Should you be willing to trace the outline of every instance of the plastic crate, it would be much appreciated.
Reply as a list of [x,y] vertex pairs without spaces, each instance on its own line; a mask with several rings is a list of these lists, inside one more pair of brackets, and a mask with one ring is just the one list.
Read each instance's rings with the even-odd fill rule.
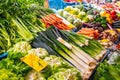
[[58,10],[58,9],[62,9],[67,6],[72,6],[80,4],[76,2],[65,2],[62,0],[48,0],[49,6],[50,8]]
[[69,6],[76,6],[74,5],[84,4],[84,7],[87,7],[88,5],[92,5],[84,2],[66,2],[63,0],[48,0],[49,6],[50,8],[58,10],[59,9],[64,9],[64,7]]
[[63,0],[48,0],[49,6],[50,8],[58,10],[59,9],[63,9],[64,7],[64,5]]
[[2,59],[7,57],[8,53],[7,52],[3,52],[5,53],[0,54],[0,60],[2,60]]

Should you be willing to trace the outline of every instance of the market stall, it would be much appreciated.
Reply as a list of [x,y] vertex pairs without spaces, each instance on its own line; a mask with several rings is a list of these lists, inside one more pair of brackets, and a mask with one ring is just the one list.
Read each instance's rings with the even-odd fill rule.
[[55,3],[54,0],[14,0],[1,0],[0,3],[0,80],[119,80],[120,76],[119,77],[120,70],[119,66],[120,66],[120,26],[120,2],[113,3],[97,4],[97,1],[89,3],[83,2],[80,0],[59,0]]

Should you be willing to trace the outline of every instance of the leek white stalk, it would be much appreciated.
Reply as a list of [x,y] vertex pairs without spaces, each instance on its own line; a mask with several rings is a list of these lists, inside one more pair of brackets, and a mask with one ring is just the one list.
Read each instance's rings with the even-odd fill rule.
[[[78,58],[80,58],[86,63],[90,66],[91,66],[91,67],[96,65],[97,62],[91,57],[86,53],[77,47],[73,45],[71,45],[75,48],[72,50],[76,51],[77,51],[79,52],[74,53],[80,57]],[[75,49],[76,50],[74,50],[74,49]],[[79,53],[79,54],[78,55],[78,53]]]
[[59,54],[62,56],[71,63],[79,70],[83,73],[84,73],[86,69],[77,62],[75,61],[69,56],[62,51],[60,50],[58,50]]

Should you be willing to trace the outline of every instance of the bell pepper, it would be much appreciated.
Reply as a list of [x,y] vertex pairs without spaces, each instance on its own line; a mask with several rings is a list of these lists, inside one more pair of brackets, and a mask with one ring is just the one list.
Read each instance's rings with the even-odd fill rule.
[[100,14],[100,16],[104,16],[108,13],[105,11],[101,11]]
[[105,11],[101,11],[100,14],[101,17],[106,17],[106,19],[108,22],[108,23],[112,24],[113,21],[111,15]]

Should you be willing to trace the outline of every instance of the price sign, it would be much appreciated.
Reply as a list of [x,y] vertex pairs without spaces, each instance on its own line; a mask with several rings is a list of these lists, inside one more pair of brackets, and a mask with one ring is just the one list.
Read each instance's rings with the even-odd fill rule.
[[40,71],[44,69],[48,64],[44,61],[38,57],[34,54],[30,53],[32,54],[29,54],[21,58],[22,61],[37,71]]

